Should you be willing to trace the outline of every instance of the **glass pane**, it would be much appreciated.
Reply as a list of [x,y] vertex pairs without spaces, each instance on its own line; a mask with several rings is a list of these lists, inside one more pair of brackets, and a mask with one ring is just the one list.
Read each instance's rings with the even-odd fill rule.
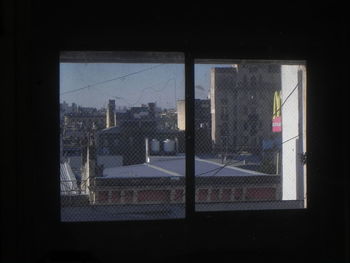
[[179,102],[184,108],[184,57],[182,53],[133,52],[62,52],[60,64],[60,127],[61,153],[60,157],[61,199],[61,221],[101,221],[124,220],[143,220],[183,218],[185,213],[184,205],[185,171],[184,133],[186,128],[178,122],[177,109]]
[[306,202],[306,167],[303,157],[306,150],[306,109],[305,105],[306,79],[306,70],[304,62],[283,61],[238,61],[196,60],[195,69],[195,159],[196,211],[239,210],[305,208]]

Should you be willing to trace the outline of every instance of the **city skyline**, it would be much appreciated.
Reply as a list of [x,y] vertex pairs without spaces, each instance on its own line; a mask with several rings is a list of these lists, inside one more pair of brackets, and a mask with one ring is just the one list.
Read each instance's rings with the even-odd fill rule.
[[[146,64],[124,63],[60,63],[60,103],[65,102],[69,104],[75,103],[79,106],[86,107],[93,107],[98,109],[106,108],[109,99],[115,99],[117,109],[127,107],[137,107],[150,102],[155,102],[159,108],[176,108],[176,101],[184,99],[184,64]],[[196,64],[195,69],[195,88],[196,98],[203,99],[208,98],[210,87],[210,69],[213,67],[223,66],[230,67],[230,65]]]

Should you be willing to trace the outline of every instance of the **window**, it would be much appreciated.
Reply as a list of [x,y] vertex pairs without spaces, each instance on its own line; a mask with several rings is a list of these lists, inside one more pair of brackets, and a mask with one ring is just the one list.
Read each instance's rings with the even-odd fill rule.
[[211,192],[210,197],[210,201],[215,202],[219,201],[219,199],[220,189],[212,189]]
[[[185,71],[185,54],[167,52],[62,52],[60,68],[61,138],[61,196],[69,194],[61,208],[61,221],[145,220],[185,218],[192,201],[195,207],[188,213],[228,210],[244,210],[306,208],[306,165],[299,159],[306,151],[306,125],[305,112],[306,68],[303,62],[282,61],[214,60],[195,59],[186,66],[193,67],[194,84],[192,88],[186,81],[192,72]],[[186,125],[193,126],[194,138],[194,152],[186,153],[191,144],[191,132]],[[73,157],[82,161],[71,168]],[[193,112],[193,121],[190,125],[185,121]],[[191,88],[195,95],[191,101]],[[255,75],[259,72],[258,81]]]
[[242,200],[243,198],[243,189],[241,188],[235,188],[234,191],[234,200],[237,201]]
[[[61,52],[60,75],[61,131],[61,175],[62,195],[70,195],[61,206],[61,221],[145,220],[183,218],[185,214],[184,198],[185,192],[185,100],[184,55],[180,53],[150,52]],[[72,158],[81,161],[77,164],[71,162]],[[174,212],[168,213],[170,205]],[[67,152],[74,156],[67,157]]]
[[97,192],[96,193],[97,197],[96,200],[97,198],[97,203],[105,203],[109,201],[109,192],[107,191],[99,191]]
[[[199,212],[207,211],[253,209],[296,208],[306,208],[306,165],[300,161],[300,155],[306,152],[305,113],[306,68],[304,62],[280,61],[244,61],[214,60],[196,59],[195,64],[195,85],[205,86],[211,95],[211,145],[205,154],[197,155],[195,184],[196,188],[207,186],[210,190],[208,203],[197,202],[194,209]],[[223,106],[228,109],[228,118],[223,118],[219,111]],[[208,75],[210,71],[211,80],[203,84],[201,74]],[[202,98],[199,92],[194,96],[197,100]],[[196,141],[196,149],[200,147],[201,141]],[[227,102],[221,99],[223,95],[227,98]],[[206,169],[200,167],[205,165]]]
[[226,201],[231,201],[232,191],[232,189],[224,189],[223,188],[222,193],[221,201],[225,202]]
[[208,196],[209,190],[207,189],[200,189],[198,190],[198,194],[197,201],[200,202],[206,202],[208,200]]
[[111,202],[115,204],[120,203],[121,201],[121,191],[112,191],[111,194]]

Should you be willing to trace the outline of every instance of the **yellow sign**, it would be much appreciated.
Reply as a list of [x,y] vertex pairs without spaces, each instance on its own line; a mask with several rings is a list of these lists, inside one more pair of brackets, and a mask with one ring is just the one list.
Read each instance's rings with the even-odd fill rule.
[[274,96],[273,104],[273,108],[272,127],[272,131],[275,132],[280,132],[282,131],[281,112],[281,94],[279,91],[275,91]]
[[274,95],[273,106],[273,119],[277,117],[280,117],[281,115],[281,96],[279,91],[275,91]]

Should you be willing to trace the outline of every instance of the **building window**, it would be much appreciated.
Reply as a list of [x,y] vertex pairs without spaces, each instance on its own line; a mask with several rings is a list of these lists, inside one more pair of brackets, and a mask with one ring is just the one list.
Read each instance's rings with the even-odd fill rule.
[[183,202],[184,198],[184,190],[182,189],[176,189],[174,193],[174,201],[177,202]]
[[246,197],[245,195],[246,200],[256,201],[271,200],[275,200],[276,198],[276,189],[271,187],[263,187],[259,188],[247,188],[246,191]]
[[234,190],[234,195],[233,193],[234,197],[234,200],[237,201],[242,200],[243,198],[243,189],[241,188],[237,188],[235,189]]
[[210,195],[210,201],[215,202],[219,201],[220,197],[219,199],[220,189],[212,189]]
[[222,192],[221,201],[226,202],[224,201],[228,202],[226,201],[231,201],[232,191],[232,189],[223,189]]
[[138,191],[137,202],[153,202],[160,203],[158,202],[165,203],[169,203],[170,201],[170,190],[140,190],[142,191]]
[[209,190],[207,189],[198,189],[198,194],[197,201],[199,202],[203,202],[207,201],[208,197]]
[[112,191],[111,194],[111,202],[114,203],[120,203],[121,201],[121,191]]
[[109,201],[109,192],[107,191],[98,191],[97,193],[96,191],[97,197],[97,202],[100,203],[105,203]]
[[124,203],[127,204],[131,204],[135,201],[133,199],[134,197],[134,191],[132,190],[126,190],[128,191],[124,191]]

